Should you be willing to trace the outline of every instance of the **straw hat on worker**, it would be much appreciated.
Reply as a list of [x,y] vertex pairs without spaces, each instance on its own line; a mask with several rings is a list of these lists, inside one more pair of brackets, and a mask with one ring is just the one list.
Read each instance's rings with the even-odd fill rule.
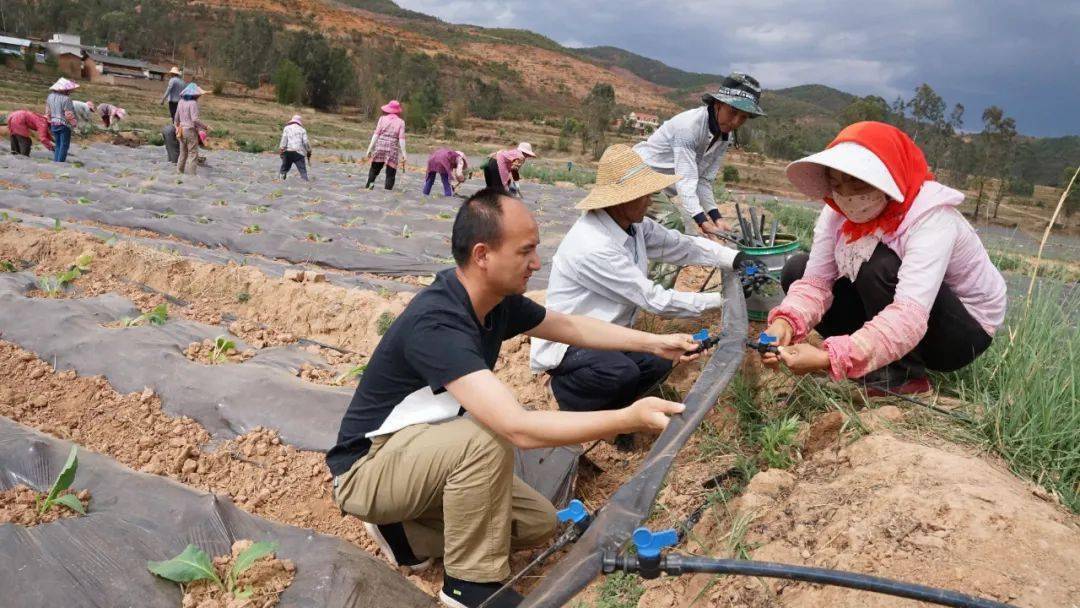
[[[595,188],[575,206],[584,211],[565,236],[552,259],[545,307],[563,314],[586,316],[630,328],[640,309],[666,317],[694,317],[723,305],[725,299],[721,293],[680,292],[654,282],[649,276],[650,262],[711,266],[731,270],[741,254],[703,237],[687,236],[646,217],[653,195],[677,182],[681,177],[652,170],[631,146],[620,144],[609,146],[599,161]],[[551,377],[551,390],[561,410],[578,411],[609,410],[624,407],[666,376],[673,362],[652,353],[597,351],[532,338],[529,367],[536,373],[547,372]]]
[[615,144],[606,149],[599,162],[596,178],[596,185],[587,196],[574,206],[578,209],[589,210],[606,208],[637,200],[644,196],[650,196],[679,181],[678,175],[668,175],[652,170],[628,144]]

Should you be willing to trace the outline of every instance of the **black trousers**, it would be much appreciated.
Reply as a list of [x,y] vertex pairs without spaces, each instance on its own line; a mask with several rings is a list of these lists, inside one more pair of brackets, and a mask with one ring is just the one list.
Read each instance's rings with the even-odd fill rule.
[[[879,382],[893,388],[909,380],[925,377],[927,369],[944,372],[955,371],[969,364],[990,346],[991,338],[947,285],[942,284],[930,312],[926,334],[913,350],[899,360],[865,376],[867,382]],[[832,305],[815,328],[821,335],[827,337],[854,333],[894,301],[901,261],[898,255],[884,244],[879,244],[870,258],[861,266],[854,282],[843,276],[834,283]],[[781,284],[786,293],[791,284],[803,276],[809,255],[801,254],[788,259],[782,271]]]
[[306,159],[304,155],[298,152],[292,151],[286,151],[281,155],[282,163],[279,172],[284,180],[289,170],[295,165],[301,177],[304,181],[308,181],[306,166]]
[[368,179],[366,187],[371,187],[382,170],[385,166],[386,171],[385,186],[385,190],[392,190],[394,186],[396,178],[396,167],[387,166],[382,162],[372,162],[370,167]]
[[175,120],[175,114],[178,106],[178,102],[169,101],[168,104],[171,119]]
[[631,352],[601,351],[569,347],[560,365],[548,372],[552,378],[551,387],[561,410],[572,411],[592,411],[617,409],[628,405],[668,375],[673,365],[671,361],[651,354]]
[[489,159],[483,167],[483,171],[485,180],[485,188],[492,189],[509,194],[506,188],[502,181],[498,168],[498,162],[494,159]]
[[29,156],[32,145],[31,138],[14,134],[10,134],[10,139],[11,153],[18,155]]

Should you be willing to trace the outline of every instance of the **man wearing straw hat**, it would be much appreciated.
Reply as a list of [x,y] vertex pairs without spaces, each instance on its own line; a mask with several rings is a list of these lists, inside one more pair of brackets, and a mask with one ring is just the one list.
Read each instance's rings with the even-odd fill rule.
[[[646,141],[638,143],[634,149],[650,167],[660,172],[677,176],[677,184],[664,190],[683,218],[683,224],[691,217],[704,235],[716,234],[731,229],[721,219],[713,193],[713,182],[721,166],[734,132],[748,119],[766,115],[759,104],[761,88],[757,80],[746,74],[734,73],[725,78],[716,92],[703,95],[701,107],[683,112],[666,121]],[[678,227],[677,223],[665,223],[670,227]],[[663,207],[667,201],[658,201]]]
[[[653,194],[678,182],[680,176],[663,174],[651,169],[632,148],[622,143],[610,146],[599,161],[596,186],[576,207],[585,211],[565,236],[553,259],[545,306],[560,313],[586,316],[630,328],[640,308],[654,314],[675,317],[694,317],[724,304],[719,293],[681,292],[661,287],[646,276],[649,261],[714,266],[730,270],[739,264],[742,254],[705,238],[688,236],[645,217]],[[552,378],[551,387],[561,409],[573,411],[607,410],[623,407],[661,381],[671,371],[672,361],[642,352],[599,351],[533,338],[531,348],[531,367],[534,372],[548,372]]]

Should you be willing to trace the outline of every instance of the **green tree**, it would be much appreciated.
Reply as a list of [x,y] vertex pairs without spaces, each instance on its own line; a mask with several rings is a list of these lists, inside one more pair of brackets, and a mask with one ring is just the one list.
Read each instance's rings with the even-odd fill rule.
[[[1069,193],[1062,208],[1067,218],[1080,211],[1080,178],[1078,178]],[[1070,182],[1077,171],[1077,167],[1066,167],[1063,173],[1061,182],[1063,188],[1069,187]]]
[[227,69],[230,77],[250,87],[256,87],[270,76],[272,68],[277,61],[277,54],[275,44],[275,28],[268,18],[262,15],[254,16],[238,16],[231,27],[227,29],[222,40],[218,43],[216,61]]
[[889,115],[889,107],[886,101],[882,98],[878,96],[867,96],[854,101],[841,111],[841,126],[846,126],[857,122],[868,121],[886,122]]
[[35,68],[36,64],[36,58],[35,53],[32,47],[28,47],[23,54],[23,64],[25,71],[29,72],[33,72]]
[[616,112],[614,88],[610,84],[598,83],[592,89],[585,99],[582,105],[582,122],[584,126],[582,133],[582,152],[590,151],[594,159],[599,159],[607,145],[606,133]]
[[289,105],[297,105],[303,102],[305,83],[304,75],[300,67],[290,60],[284,59],[278,65],[272,78],[275,89],[275,93],[278,103]]
[[[981,135],[984,152],[984,160],[983,175],[997,178],[999,183],[993,204],[993,217],[997,218],[1000,205],[1008,187],[1007,183],[1013,151],[1013,144],[1017,135],[1015,120],[1006,116],[1003,110],[997,106],[990,106],[983,111],[982,118],[985,127]],[[976,215],[978,209],[977,202]]]
[[337,107],[351,94],[355,94],[356,80],[355,72],[350,59],[343,49],[331,47],[326,38],[319,33],[297,32],[291,39],[286,54],[287,58],[300,67],[305,76],[305,101],[313,107],[320,109],[331,109]]

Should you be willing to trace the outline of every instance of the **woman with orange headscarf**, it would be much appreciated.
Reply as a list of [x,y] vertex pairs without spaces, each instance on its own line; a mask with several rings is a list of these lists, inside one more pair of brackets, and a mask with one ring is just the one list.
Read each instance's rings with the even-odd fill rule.
[[[935,181],[921,150],[903,131],[882,122],[859,122],[844,129],[825,150],[788,165],[787,177],[803,194],[826,202],[817,222],[810,254],[792,257],[784,267],[781,282],[787,297],[770,312],[767,333],[778,338],[779,353],[762,356],[767,365],[786,364],[795,374],[827,370],[832,379],[861,378],[870,396],[923,393],[932,390],[925,370],[954,371],[969,364],[989,347],[995,330],[1003,323],[1007,299],[1004,279],[992,263],[976,232],[957,209],[964,194]],[[826,338],[820,349],[803,342],[813,328]]]

